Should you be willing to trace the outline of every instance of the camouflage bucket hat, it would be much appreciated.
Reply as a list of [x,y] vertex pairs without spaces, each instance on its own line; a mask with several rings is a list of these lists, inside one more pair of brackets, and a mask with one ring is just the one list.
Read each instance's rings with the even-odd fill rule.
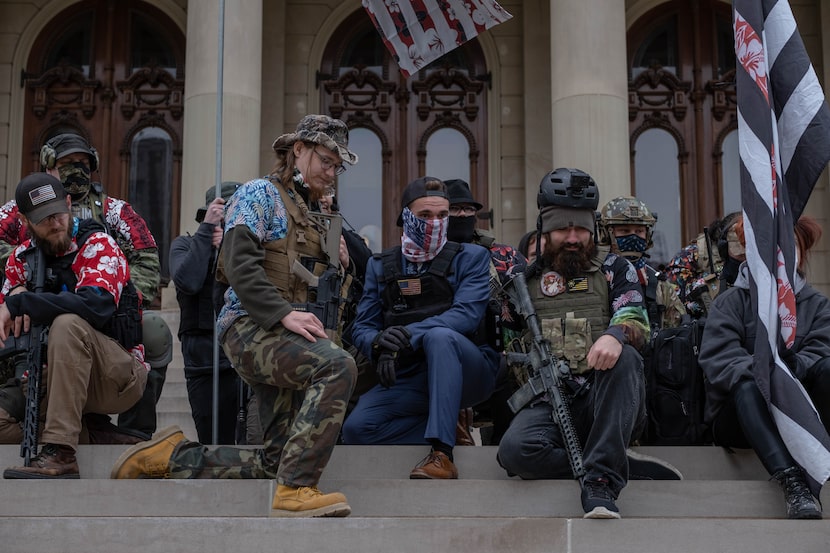
[[358,156],[348,149],[348,128],[343,121],[324,115],[305,115],[298,124],[295,132],[281,135],[273,142],[272,147],[275,152],[286,150],[296,142],[301,141],[319,144],[339,154],[344,162],[354,165],[358,163]]

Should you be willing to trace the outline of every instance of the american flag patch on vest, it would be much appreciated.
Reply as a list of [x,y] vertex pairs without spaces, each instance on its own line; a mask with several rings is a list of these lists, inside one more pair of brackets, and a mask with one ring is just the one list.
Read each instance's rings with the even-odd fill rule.
[[398,280],[397,282],[402,295],[417,295],[421,294],[421,282],[419,278],[414,278],[412,279],[406,279]]

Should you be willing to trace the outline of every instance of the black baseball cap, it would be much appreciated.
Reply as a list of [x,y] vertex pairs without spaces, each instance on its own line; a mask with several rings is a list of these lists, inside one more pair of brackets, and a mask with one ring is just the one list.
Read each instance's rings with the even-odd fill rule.
[[[415,200],[422,197],[433,196],[441,197],[449,200],[446,187],[443,181],[437,178],[426,176],[411,181],[406,187],[403,192],[401,203],[401,213],[398,218],[397,223],[398,227],[403,225],[402,214],[403,209],[405,208]],[[428,182],[436,181],[442,185],[439,189],[432,189],[428,190],[426,186]]]
[[67,194],[60,180],[46,173],[32,173],[18,183],[15,194],[15,199],[19,211],[35,224],[39,223],[49,216],[62,213],[71,213],[66,201]]

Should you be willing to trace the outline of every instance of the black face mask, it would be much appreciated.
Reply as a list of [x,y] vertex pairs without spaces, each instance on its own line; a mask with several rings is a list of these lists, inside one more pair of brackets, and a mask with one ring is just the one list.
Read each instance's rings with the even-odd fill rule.
[[447,239],[454,242],[463,243],[469,243],[473,241],[475,236],[475,232],[476,216],[456,217],[450,216],[447,229]]
[[735,259],[727,256],[721,272],[721,279],[725,281],[730,285],[733,285],[739,273],[739,269],[741,264],[741,261]]

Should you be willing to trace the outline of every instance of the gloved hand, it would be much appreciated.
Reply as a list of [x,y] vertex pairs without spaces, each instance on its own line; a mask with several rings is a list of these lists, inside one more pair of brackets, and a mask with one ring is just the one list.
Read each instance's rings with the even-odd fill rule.
[[395,353],[384,351],[379,355],[376,367],[377,374],[380,384],[386,388],[391,387],[396,382],[397,354]]
[[381,352],[386,351],[396,353],[403,349],[410,347],[410,341],[411,336],[407,329],[403,326],[392,326],[383,330],[377,334],[373,342],[376,349],[380,349]]

